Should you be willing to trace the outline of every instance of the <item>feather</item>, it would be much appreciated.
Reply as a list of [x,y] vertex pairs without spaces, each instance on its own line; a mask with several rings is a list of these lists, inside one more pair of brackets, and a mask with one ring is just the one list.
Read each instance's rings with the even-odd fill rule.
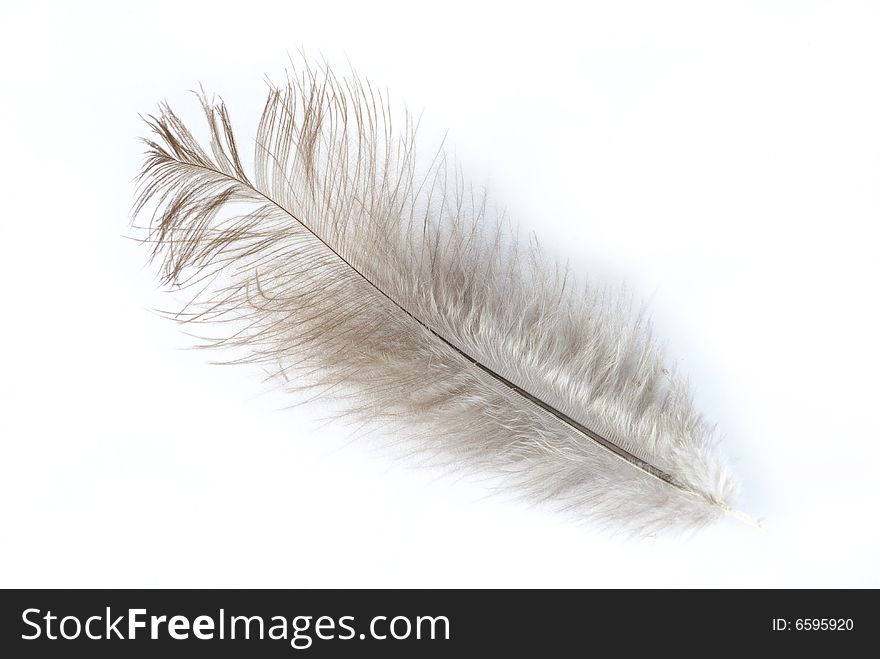
[[543,502],[613,528],[639,533],[702,526],[727,511],[735,488],[717,451],[715,431],[694,408],[687,382],[668,365],[647,319],[626,294],[578,279],[546,256],[532,238],[523,244],[502,214],[490,212],[486,194],[477,194],[441,148],[424,164],[416,155],[416,119],[404,110],[392,124],[391,101],[354,74],[341,78],[326,66],[305,66],[280,86],[271,86],[258,128],[251,172],[243,163],[226,106],[199,93],[210,135],[205,146],[167,105],[146,120],[151,130],[134,215],[148,217],[143,236],[168,288],[190,290],[188,303],[172,314],[182,324],[211,324],[218,333],[207,345],[237,349],[235,361],[262,364],[289,390],[336,398],[343,413],[378,426],[432,462],[494,475],[527,501]]

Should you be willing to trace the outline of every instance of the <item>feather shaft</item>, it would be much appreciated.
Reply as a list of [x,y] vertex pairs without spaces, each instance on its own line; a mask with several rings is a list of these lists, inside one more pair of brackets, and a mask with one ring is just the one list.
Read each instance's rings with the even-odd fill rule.
[[304,229],[345,264],[352,272],[393,305],[478,369],[509,389],[514,393],[562,422],[589,440],[646,473],[674,487],[687,491],[671,476],[587,427],[496,372],[473,357],[440,334],[400,304],[341,255],[304,222],[272,199],[253,187],[247,179],[239,179],[212,168],[201,167],[206,170],[229,179],[246,187],[295,221]]

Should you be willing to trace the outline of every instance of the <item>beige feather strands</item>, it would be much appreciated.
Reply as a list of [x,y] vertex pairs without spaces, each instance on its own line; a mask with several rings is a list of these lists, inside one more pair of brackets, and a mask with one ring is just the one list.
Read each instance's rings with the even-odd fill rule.
[[415,121],[405,111],[392,123],[389,101],[356,76],[337,77],[328,67],[304,67],[283,86],[271,88],[258,128],[252,169],[244,166],[226,106],[200,95],[210,135],[203,146],[167,105],[147,121],[151,131],[134,215],[148,219],[141,237],[150,245],[165,286],[188,290],[190,302],[172,315],[183,324],[210,324],[218,335],[209,345],[237,349],[237,360],[262,364],[287,388],[333,397],[356,420],[382,425],[382,432],[435,462],[497,476],[512,492],[617,529],[639,533],[704,525],[726,511],[734,489],[717,451],[713,428],[695,411],[686,381],[667,364],[646,320],[624,294],[588,285],[548,259],[532,241],[523,245],[441,152],[423,163],[416,158]]

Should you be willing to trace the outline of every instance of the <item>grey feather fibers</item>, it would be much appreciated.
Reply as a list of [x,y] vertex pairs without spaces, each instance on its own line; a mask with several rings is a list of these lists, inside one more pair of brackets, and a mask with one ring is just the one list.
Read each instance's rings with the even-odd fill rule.
[[389,101],[356,76],[341,79],[326,67],[305,67],[282,87],[272,87],[258,126],[252,169],[244,166],[225,104],[200,95],[210,134],[203,146],[167,105],[147,120],[151,131],[134,214],[148,218],[145,237],[167,287],[190,290],[190,302],[172,315],[183,324],[207,323],[219,334],[209,345],[238,349],[239,361],[262,364],[290,391],[308,390],[337,400],[345,414],[375,425],[435,462],[497,476],[515,494],[621,530],[641,532],[701,526],[727,510],[734,488],[717,453],[713,428],[695,411],[686,381],[668,365],[644,315],[635,311],[627,295],[588,284],[547,258],[532,240],[524,245],[440,151],[423,164],[416,156],[415,121],[405,110],[393,129]]

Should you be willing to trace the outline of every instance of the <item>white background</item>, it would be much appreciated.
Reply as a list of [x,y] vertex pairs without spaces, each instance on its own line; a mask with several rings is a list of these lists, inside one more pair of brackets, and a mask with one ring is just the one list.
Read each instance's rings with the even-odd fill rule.
[[[878,324],[880,169],[880,3],[815,1],[534,3],[212,2],[4,3],[0,10],[2,243],[2,377],[0,381],[0,586],[880,586],[877,476],[880,459]],[[324,420],[321,405],[285,410],[288,401],[254,369],[210,366],[211,354],[183,349],[192,341],[150,310],[168,301],[158,293],[142,247],[125,239],[144,129],[138,117],[166,98],[190,121],[200,119],[191,90],[201,83],[227,100],[243,139],[252,137],[265,90],[264,74],[278,80],[298,48],[357,70],[425,116],[428,137],[450,128],[449,141],[476,183],[487,182],[495,197],[523,226],[535,229],[551,251],[602,281],[627,283],[650,302],[659,331],[692,379],[701,409],[719,424],[744,491],[738,507],[765,520],[766,535],[728,519],[691,537],[624,540],[488,494],[481,482],[406,467]]]

